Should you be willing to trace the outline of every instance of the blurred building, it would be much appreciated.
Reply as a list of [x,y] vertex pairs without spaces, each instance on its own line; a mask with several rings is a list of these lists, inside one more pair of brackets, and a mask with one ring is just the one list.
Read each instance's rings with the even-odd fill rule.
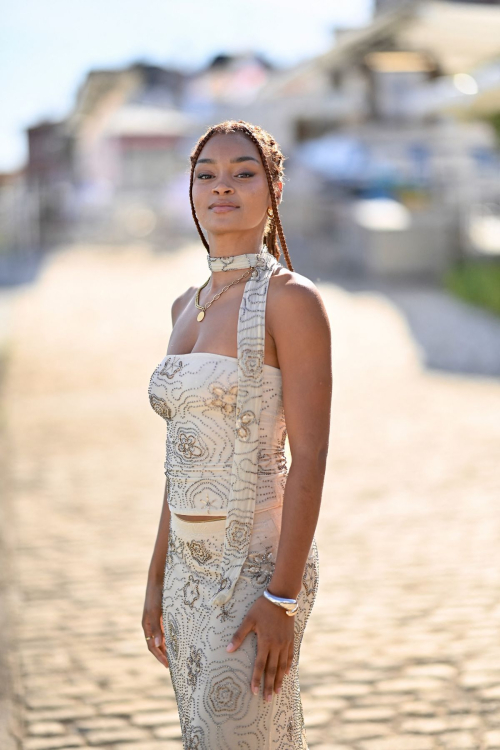
[[22,168],[8,173],[0,173],[0,285],[6,285],[28,281],[34,276],[38,262],[40,239],[39,235],[38,204],[34,196],[27,188],[26,168]]
[[192,126],[192,120],[181,112],[180,105],[185,75],[177,71],[137,62],[125,70],[94,70],[89,73],[77,92],[75,103],[68,116],[59,122],[41,123],[28,129],[28,153],[27,176],[29,189],[37,196],[42,237],[47,245],[61,237],[99,234],[107,230],[112,231],[115,218],[131,225],[139,236],[156,221],[152,208],[144,208],[142,195],[149,202],[163,184],[178,173],[180,165],[176,147]]
[[194,229],[188,197],[189,151],[204,128],[215,119],[224,118],[252,99],[267,79],[271,66],[258,56],[243,53],[235,56],[218,55],[200,70],[187,73],[139,62],[125,69],[91,71],[78,90],[72,111],[60,122],[43,122],[28,128],[29,154],[27,168],[28,187],[37,202],[41,236],[45,244],[69,237],[106,237],[120,241],[132,237],[171,236]]
[[[464,115],[472,99],[497,91],[500,79],[497,60],[500,53],[500,6],[487,3],[438,2],[402,2],[379,3],[373,22],[363,29],[339,31],[329,52],[273,76],[251,107],[252,117],[270,128],[290,157],[288,165],[292,177],[282,211],[287,212],[287,226],[305,245],[314,243],[327,266],[386,275],[437,275],[462,254],[500,251],[500,234],[496,239],[490,234],[487,248],[472,240],[480,235],[470,231],[471,213],[478,204],[494,205],[498,198],[499,155],[495,129],[479,112]],[[490,109],[500,111],[498,95],[490,94]],[[302,176],[308,175],[308,194],[301,194]]]
[[219,54],[199,69],[188,73],[139,61],[123,69],[90,71],[78,89],[72,109],[61,121],[34,123],[27,131],[29,150],[28,162],[17,182],[17,199],[29,207],[30,237],[44,245],[71,238],[97,238],[121,241],[131,238],[167,239],[195,231],[189,203],[189,151],[207,126],[228,118],[247,119],[271,130],[286,155],[286,182],[282,208],[287,237],[297,250],[313,253],[326,267],[382,275],[437,275],[463,253],[500,252],[500,236],[495,221],[496,203],[500,222],[499,161],[495,124],[500,135],[500,8],[499,4],[435,0],[379,0],[372,23],[359,29],[335,29],[329,51],[287,69],[276,69],[261,56],[247,51],[237,55]]

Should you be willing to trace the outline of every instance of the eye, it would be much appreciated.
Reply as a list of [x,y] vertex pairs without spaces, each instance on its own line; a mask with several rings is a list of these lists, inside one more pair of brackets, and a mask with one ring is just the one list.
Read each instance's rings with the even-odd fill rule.
[[[205,177],[209,177],[213,176],[207,173],[200,173],[197,175],[197,179],[201,179]],[[254,176],[254,173],[246,172],[241,172],[243,173],[240,173],[236,176],[248,175],[246,176],[250,177]]]

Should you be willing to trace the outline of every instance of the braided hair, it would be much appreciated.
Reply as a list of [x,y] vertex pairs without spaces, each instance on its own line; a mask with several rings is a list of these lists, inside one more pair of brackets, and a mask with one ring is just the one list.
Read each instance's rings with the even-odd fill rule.
[[208,128],[194,147],[190,155],[191,168],[190,173],[190,185],[189,189],[191,208],[194,221],[205,248],[209,253],[209,245],[202,231],[196,215],[192,194],[195,166],[201,151],[210,138],[217,134],[241,133],[253,141],[259,151],[268,182],[272,205],[273,216],[268,216],[264,232],[263,242],[269,252],[278,260],[280,256],[280,246],[283,251],[289,270],[294,271],[291,261],[278,210],[278,206],[274,189],[274,183],[283,180],[284,173],[283,164],[285,158],[276,142],[269,133],[260,127],[242,120],[227,120]]

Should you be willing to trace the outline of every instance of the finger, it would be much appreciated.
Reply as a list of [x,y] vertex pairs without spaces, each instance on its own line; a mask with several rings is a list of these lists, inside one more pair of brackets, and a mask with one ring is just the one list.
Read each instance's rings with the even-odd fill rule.
[[156,630],[158,631],[153,630],[153,637],[152,641],[153,641],[152,645],[162,656],[162,662],[166,660],[168,666],[168,660],[166,656],[166,647],[164,635],[162,630]]
[[285,676],[288,660],[288,647],[287,647],[279,652],[278,666],[275,679],[274,687],[274,691],[278,694],[281,690],[284,674]]
[[151,646],[150,649],[151,652],[160,663],[167,668],[169,668],[169,663],[168,658],[165,651],[160,648],[155,646]]
[[249,617],[245,617],[239,628],[234,633],[230,643],[226,646],[226,650],[232,652],[236,650],[242,643],[249,632],[253,631],[254,627],[254,623]]
[[269,648],[268,646],[263,644],[261,640],[258,643],[258,647],[251,680],[251,689],[254,694],[258,694],[262,677],[268,656]]
[[169,667],[169,664],[166,652],[165,642],[161,630],[156,631],[151,633],[152,637],[147,640],[148,648],[155,657],[161,663],[166,667]]
[[264,697],[266,701],[271,701],[273,696],[273,688],[275,683],[279,657],[279,648],[274,644],[269,652],[265,668]]

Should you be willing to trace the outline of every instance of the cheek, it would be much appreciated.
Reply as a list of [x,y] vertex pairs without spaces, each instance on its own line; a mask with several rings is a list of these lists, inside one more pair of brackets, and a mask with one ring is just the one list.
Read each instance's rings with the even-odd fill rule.
[[244,193],[246,207],[253,212],[257,213],[261,213],[266,210],[269,192],[267,181],[263,180],[260,180],[248,185],[246,190],[241,192]]
[[208,190],[205,183],[203,181],[199,182],[194,181],[192,189],[192,197],[196,212],[197,213],[203,212],[207,206],[207,201],[206,197],[208,194]]

